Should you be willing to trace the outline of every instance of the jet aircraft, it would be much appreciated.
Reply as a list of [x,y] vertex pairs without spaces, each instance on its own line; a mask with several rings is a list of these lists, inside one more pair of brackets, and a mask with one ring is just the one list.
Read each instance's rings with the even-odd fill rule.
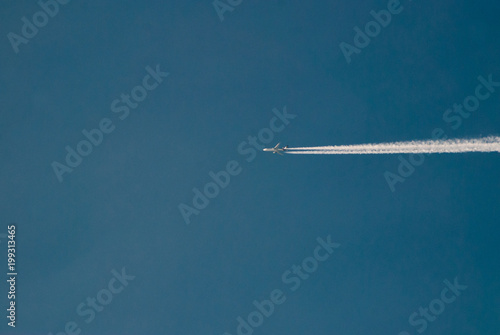
[[283,155],[283,153],[288,147],[289,146],[285,146],[282,148],[278,147],[280,146],[280,143],[278,143],[275,147],[271,148],[264,148],[263,151],[272,152],[273,152],[273,154],[279,153],[277,154]]

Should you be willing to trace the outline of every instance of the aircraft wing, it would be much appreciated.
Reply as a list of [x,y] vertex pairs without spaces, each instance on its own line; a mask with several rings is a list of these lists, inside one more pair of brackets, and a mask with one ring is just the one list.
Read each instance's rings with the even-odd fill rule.
[[280,143],[279,143],[273,148],[275,149],[279,148]]

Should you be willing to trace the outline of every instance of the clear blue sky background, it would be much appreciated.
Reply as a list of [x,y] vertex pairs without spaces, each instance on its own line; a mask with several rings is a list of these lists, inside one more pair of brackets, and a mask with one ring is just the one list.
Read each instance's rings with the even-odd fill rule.
[[[498,1],[401,1],[404,10],[347,65],[338,44],[353,43],[354,28],[371,21],[370,11],[386,8],[387,1],[244,1],[221,22],[210,1],[73,1],[59,8],[59,13],[15,54],[6,34],[20,34],[23,15],[29,18],[41,8],[35,2],[6,0],[0,4],[0,103],[1,235],[12,222],[17,224],[17,328],[6,326],[7,286],[4,279],[0,283],[1,334],[57,334],[69,320],[77,323],[83,334],[236,334],[237,320],[255,310],[251,301],[269,299],[270,291],[280,288],[288,298],[253,334],[419,334],[407,321],[411,314],[440,296],[446,279],[468,286],[425,330],[425,334],[497,334],[500,328],[499,245],[500,155],[476,153],[431,156],[391,193],[383,172],[398,172],[398,155],[362,156],[280,156],[259,152],[251,163],[236,150],[239,144],[269,125],[275,107],[298,116],[267,145],[311,146],[430,139],[433,128],[442,128],[449,137],[463,138],[500,134],[500,90],[496,91],[456,130],[442,119],[444,111],[474,92],[479,74],[500,81],[500,6]],[[73,147],[84,138],[80,131],[97,127],[101,119],[109,117],[117,128],[59,184],[50,164],[54,161],[64,163],[66,145]],[[192,205],[193,187],[202,188],[210,179],[208,172],[223,170],[230,159],[238,161],[243,171],[186,226],[177,206],[181,203]],[[157,66],[171,74],[123,121],[109,109],[112,101],[142,82],[147,66]],[[282,273],[312,254],[318,237],[328,237],[342,245],[294,292],[281,279]],[[75,311],[78,305],[108,286],[112,271],[124,268],[136,278],[87,324]],[[0,239],[0,263],[6,264],[6,238]]]

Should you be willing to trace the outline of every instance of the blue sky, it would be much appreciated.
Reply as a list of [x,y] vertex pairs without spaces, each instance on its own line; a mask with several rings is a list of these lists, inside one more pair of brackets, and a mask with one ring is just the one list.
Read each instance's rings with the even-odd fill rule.
[[[30,20],[41,8],[37,2],[8,0],[0,4],[0,29],[5,37],[0,45],[1,159],[2,234],[7,234],[7,226],[15,222],[17,263],[16,328],[9,327],[2,315],[1,334],[57,334],[73,321],[81,334],[238,334],[238,317],[245,319],[257,308],[251,302],[269,300],[273,290],[281,290],[286,298],[261,325],[252,328],[254,334],[420,334],[496,334],[500,327],[499,248],[497,243],[499,206],[499,155],[493,152],[427,156],[423,164],[391,190],[383,173],[398,172],[398,155],[356,156],[279,156],[261,152],[250,162],[238,150],[239,145],[269,126],[276,110],[296,115],[267,145],[313,146],[429,139],[434,128],[441,128],[449,138],[465,138],[500,134],[500,89],[494,92],[456,130],[442,118],[445,111],[474,93],[480,75],[500,82],[498,1],[401,1],[402,10],[348,64],[339,46],[342,42],[353,44],[355,25],[362,28],[373,19],[369,12],[387,9],[388,1],[323,2],[283,1],[243,1],[220,19],[211,1],[153,2],[68,2],[16,53],[7,34],[22,35],[23,16]],[[236,161],[241,170],[187,225],[179,210],[179,204],[193,205],[193,188],[201,189],[212,180],[208,173],[224,170],[229,161]],[[65,163],[66,145],[74,149],[85,138],[81,131],[98,128],[102,119],[109,119],[115,127],[60,183],[50,164]],[[340,245],[294,292],[281,276],[313,255],[319,241],[328,237]],[[123,121],[111,108],[112,101],[132,92],[156,66],[169,73]],[[112,300],[90,320],[76,311],[89,297],[105,299],[113,289]],[[452,303],[442,303],[442,291],[456,278],[465,287]],[[445,308],[431,321],[420,315],[409,321],[414,312],[441,304]],[[0,308],[6,310],[8,286],[3,280]],[[132,278],[125,287],[114,275],[124,270]],[[0,235],[1,261],[7,263],[6,239]]]

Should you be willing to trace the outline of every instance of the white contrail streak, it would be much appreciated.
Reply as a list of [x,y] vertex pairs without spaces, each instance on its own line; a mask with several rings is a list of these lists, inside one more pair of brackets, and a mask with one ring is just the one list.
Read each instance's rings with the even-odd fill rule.
[[431,140],[372,144],[350,145],[335,146],[307,147],[287,148],[285,152],[289,154],[385,154],[408,153],[454,153],[477,152],[500,152],[500,137],[493,136],[476,139]]

